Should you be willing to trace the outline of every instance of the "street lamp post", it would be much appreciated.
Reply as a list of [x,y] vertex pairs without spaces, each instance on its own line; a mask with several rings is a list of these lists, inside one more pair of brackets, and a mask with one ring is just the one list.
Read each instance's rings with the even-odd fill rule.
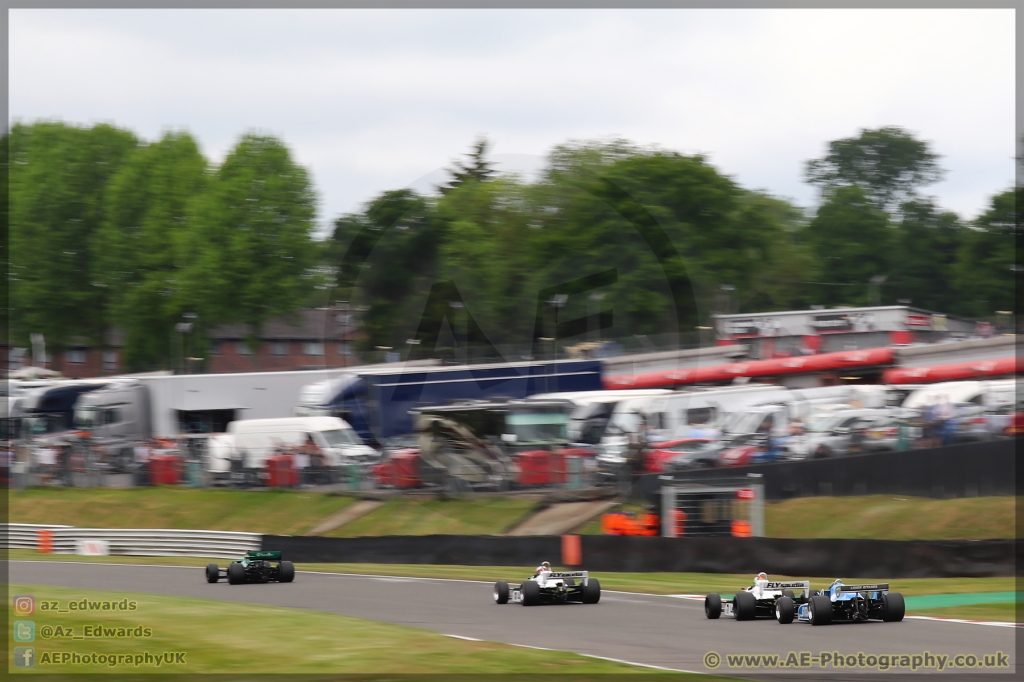
[[552,307],[554,311],[554,326],[552,340],[553,338],[553,359],[557,361],[557,336],[558,310],[564,307],[569,296],[565,294],[556,294],[548,301],[548,305]]
[[[457,325],[462,330],[462,341],[461,345],[464,353],[464,360],[463,364],[468,364],[468,324],[465,313],[459,317]],[[448,303],[452,310],[463,310],[466,306],[460,301],[452,301]],[[456,346],[460,347],[459,336],[459,328],[453,330]]]

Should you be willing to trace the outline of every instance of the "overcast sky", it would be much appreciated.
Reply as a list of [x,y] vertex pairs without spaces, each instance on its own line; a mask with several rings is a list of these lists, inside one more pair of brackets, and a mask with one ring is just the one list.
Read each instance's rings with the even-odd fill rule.
[[983,210],[992,195],[1011,187],[1014,177],[1014,10],[15,10],[9,13],[9,111],[12,122],[48,118],[83,124],[108,121],[152,140],[169,128],[191,131],[207,157],[218,162],[244,131],[257,130],[280,136],[314,178],[323,226],[383,191],[408,186],[426,190],[444,178],[443,170],[482,133],[491,138],[499,168],[529,172],[538,168],[551,147],[568,140],[619,137],[686,153],[701,152],[740,184],[813,206],[818,197],[801,179],[804,160],[823,155],[826,142],[885,124],[901,126],[933,144],[948,172],[945,180],[926,189],[940,204],[970,219]]

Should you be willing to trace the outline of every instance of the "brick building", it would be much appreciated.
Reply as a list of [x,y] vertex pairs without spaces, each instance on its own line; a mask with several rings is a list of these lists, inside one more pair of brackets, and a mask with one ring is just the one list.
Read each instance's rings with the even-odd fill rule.
[[[210,373],[314,369],[328,367],[339,367],[357,363],[352,344],[361,336],[352,313],[344,309],[304,309],[292,315],[272,320],[265,324],[255,351],[250,349],[246,341],[249,330],[245,325],[227,325],[216,328],[210,334],[210,352],[203,362],[192,362],[190,367]],[[124,372],[123,357],[124,333],[113,329],[102,348],[92,345],[85,339],[72,339],[68,349],[55,353],[47,348],[44,366],[58,371],[67,378],[87,378],[117,375]],[[11,371],[32,364],[32,349],[9,346],[6,336],[0,344],[0,362]]]
[[245,325],[226,325],[216,329],[210,334],[211,348],[206,368],[209,373],[314,369],[345,366],[356,362],[352,344],[361,336],[351,313],[334,309],[301,310],[295,315],[271,321],[264,325],[256,350],[251,350],[245,340],[249,331]]

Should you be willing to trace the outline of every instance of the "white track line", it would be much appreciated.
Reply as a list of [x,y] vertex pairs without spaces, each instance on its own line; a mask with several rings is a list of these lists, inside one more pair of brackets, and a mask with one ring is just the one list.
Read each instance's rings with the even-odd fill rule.
[[964,624],[981,625],[997,627],[1024,627],[1024,623],[1006,622],[981,621],[973,620],[938,617],[920,616],[913,616],[909,615],[904,618],[909,619],[935,621],[957,623]]
[[[599,660],[603,660],[623,664],[665,671],[676,672],[681,672],[695,674],[711,674],[705,672],[671,668],[649,664],[646,664],[619,659],[588,654],[575,652],[568,652],[582,656]],[[562,652],[563,650],[512,643],[506,643],[512,646],[537,650],[558,652]]]

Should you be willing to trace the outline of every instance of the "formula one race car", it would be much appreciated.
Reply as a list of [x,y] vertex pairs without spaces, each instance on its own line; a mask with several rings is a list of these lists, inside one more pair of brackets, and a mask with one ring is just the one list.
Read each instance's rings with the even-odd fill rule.
[[598,580],[589,578],[587,571],[553,572],[549,567],[545,570],[538,569],[535,575],[518,584],[510,584],[502,579],[494,585],[494,599],[497,604],[504,604],[510,601],[527,606],[542,604],[561,604],[569,602],[580,602],[586,604],[597,604],[600,599],[600,585]]
[[[248,551],[242,559],[230,563],[227,567],[222,569],[215,563],[208,564],[206,568],[206,578],[209,583],[215,583],[225,576],[229,584],[280,582],[284,583],[293,582],[295,575],[295,570],[293,562],[282,560],[280,551]],[[276,566],[271,562],[277,562]]]
[[841,580],[835,580],[828,589],[812,595],[807,603],[799,605],[796,609],[796,618],[802,622],[809,622],[813,625],[826,625],[834,621],[843,621],[852,622],[874,620],[880,620],[886,622],[898,622],[903,620],[905,613],[905,602],[901,593],[889,592],[889,583],[850,585],[844,585]]
[[[806,604],[810,596],[810,581],[770,582],[766,574],[762,572],[756,577],[753,585],[736,594],[732,600],[727,599],[723,600],[718,593],[709,593],[705,600],[705,614],[708,619],[718,619],[723,613],[728,616],[732,616],[737,620],[752,620],[756,618],[776,618],[782,623],[792,622],[794,604]],[[795,593],[794,589],[800,590],[799,594]]]

